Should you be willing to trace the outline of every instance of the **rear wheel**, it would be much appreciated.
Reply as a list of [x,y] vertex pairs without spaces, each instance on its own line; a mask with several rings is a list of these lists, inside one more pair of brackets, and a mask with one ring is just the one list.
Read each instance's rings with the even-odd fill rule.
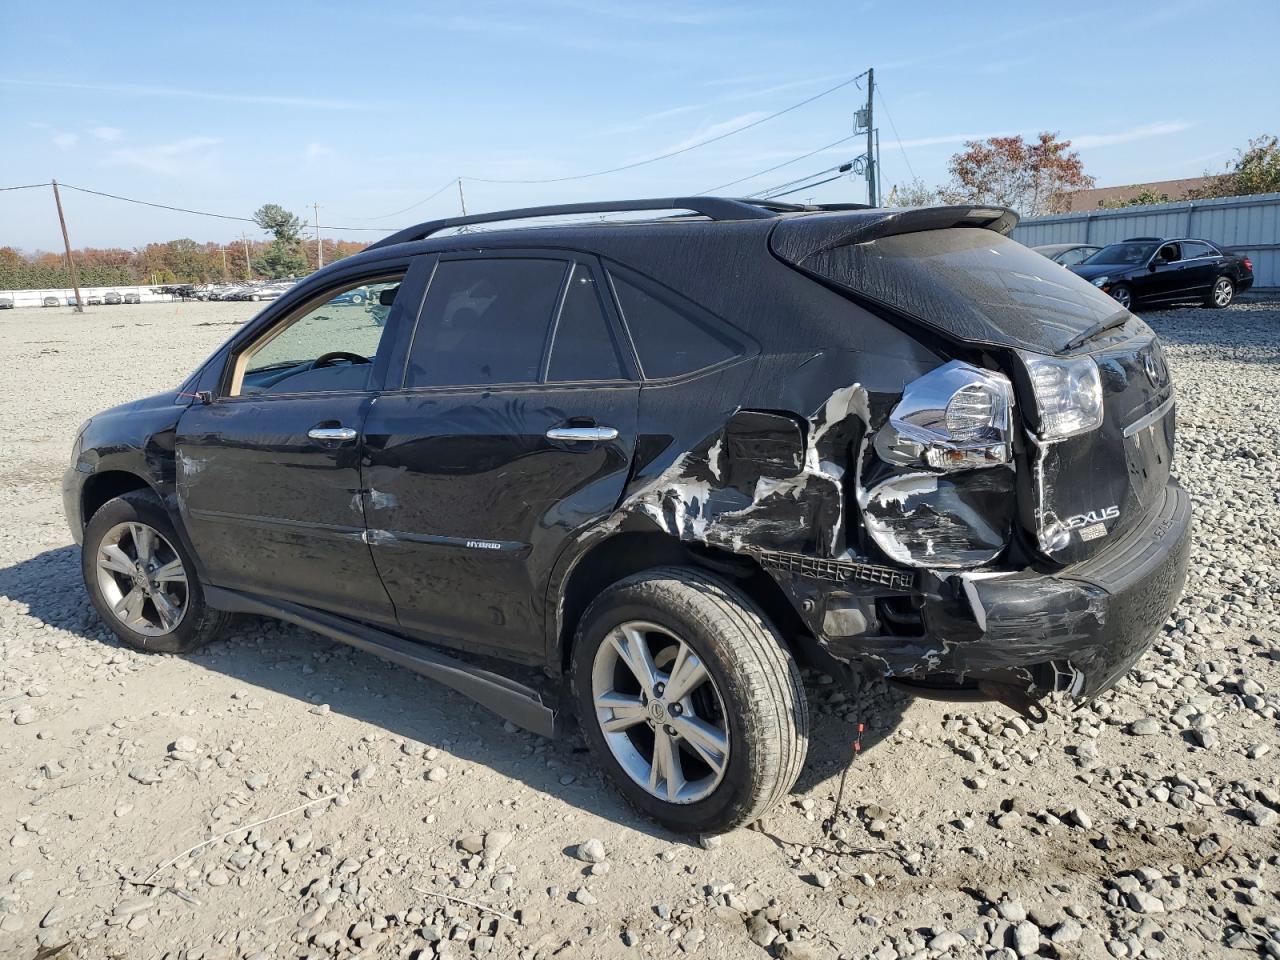
[[1235,292],[1234,284],[1230,278],[1224,276],[1216,279],[1208,297],[1205,301],[1206,306],[1221,308],[1228,306],[1233,301]]
[[1131,309],[1133,304],[1132,290],[1125,284],[1118,284],[1113,286],[1110,292],[1111,296],[1125,309]]
[[86,528],[82,553],[82,571],[91,600],[103,620],[124,643],[139,650],[181,653],[191,651],[219,636],[229,619],[227,614],[208,608],[194,568],[163,507],[149,491],[134,491],[107,502],[94,514]]
[[695,833],[720,832],[758,819],[790,791],[804,762],[808,741],[808,712],[798,669],[771,625],[750,599],[726,582],[695,569],[675,567],[646,571],[610,587],[592,604],[581,622],[573,655],[573,687],[584,737],[619,789],[640,812],[676,831]]

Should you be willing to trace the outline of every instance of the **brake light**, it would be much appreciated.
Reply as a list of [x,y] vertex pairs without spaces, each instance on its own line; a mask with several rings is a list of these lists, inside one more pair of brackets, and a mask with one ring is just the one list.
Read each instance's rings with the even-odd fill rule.
[[1253,269],[1253,265],[1251,260],[1247,257],[1243,257],[1243,264],[1245,268],[1248,272],[1252,273]]

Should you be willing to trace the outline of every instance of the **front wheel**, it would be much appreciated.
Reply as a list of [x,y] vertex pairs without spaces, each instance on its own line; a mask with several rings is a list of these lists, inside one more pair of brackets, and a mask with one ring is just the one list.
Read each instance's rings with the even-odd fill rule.
[[1132,309],[1133,303],[1132,291],[1126,284],[1116,284],[1110,291],[1111,296],[1118,302],[1120,306],[1127,310]]
[[1223,308],[1230,305],[1234,298],[1235,290],[1234,284],[1230,278],[1224,276],[1217,278],[1205,303],[1207,307]]
[[82,572],[92,602],[101,617],[123,643],[142,651],[184,653],[202,646],[223,632],[229,616],[208,606],[190,560],[165,510],[150,491],[134,491],[107,502],[94,514],[86,527],[82,552]]
[[573,653],[573,688],[581,726],[587,742],[621,792],[641,813],[680,833],[717,833],[755,821],[783,798],[796,781],[807,753],[809,715],[798,669],[774,628],[750,599],[726,581],[692,568],[672,567],[649,570],[619,582],[602,593],[582,618]]

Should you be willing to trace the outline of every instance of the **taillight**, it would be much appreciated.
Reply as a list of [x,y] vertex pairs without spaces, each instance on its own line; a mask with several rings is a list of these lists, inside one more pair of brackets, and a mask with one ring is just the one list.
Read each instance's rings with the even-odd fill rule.
[[1252,273],[1253,269],[1253,265],[1251,260],[1247,257],[1243,257],[1243,264],[1245,268],[1248,272]]
[[1011,444],[1014,396],[1011,382],[1001,374],[953,361],[910,383],[885,424],[877,432],[871,445],[879,462],[867,465],[866,486],[859,491],[866,531],[887,555],[909,566],[954,569],[980,566],[996,558],[1008,544],[1012,524],[1014,496]]

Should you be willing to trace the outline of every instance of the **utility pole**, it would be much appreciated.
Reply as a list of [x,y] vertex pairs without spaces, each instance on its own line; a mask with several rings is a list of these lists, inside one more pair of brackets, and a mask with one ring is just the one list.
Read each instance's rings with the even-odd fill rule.
[[245,278],[247,282],[252,279],[252,275],[250,259],[249,245],[246,234],[242,230],[242,238],[245,256],[246,272]]
[[457,182],[461,209],[463,217],[467,216],[467,212],[463,188],[462,179],[459,177]]
[[222,257],[222,267],[223,281],[226,282],[229,278],[229,273],[227,259],[226,248],[224,244],[221,251]]
[[58,186],[55,178],[51,182],[65,247],[69,271],[75,294],[76,302],[76,312],[83,313],[83,304],[70,243]]
[[322,241],[320,230],[319,205],[317,201],[313,206],[315,213],[315,222],[317,246],[318,269],[324,266]]
[[874,68],[870,68],[867,73],[868,79],[866,111],[866,161],[865,165],[869,206],[878,206],[877,173],[877,167],[874,149],[873,99],[874,95]]

